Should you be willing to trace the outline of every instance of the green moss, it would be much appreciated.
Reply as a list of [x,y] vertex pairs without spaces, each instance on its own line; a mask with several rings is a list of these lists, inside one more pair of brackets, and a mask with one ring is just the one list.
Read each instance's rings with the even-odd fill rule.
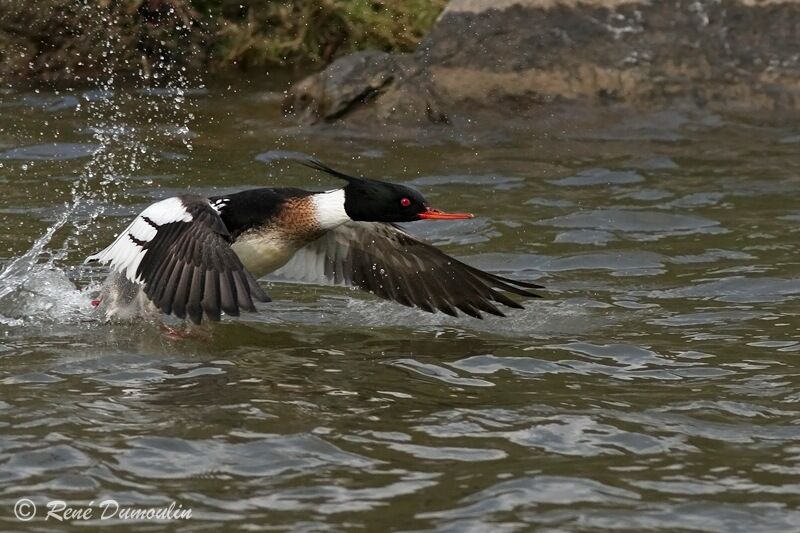
[[179,69],[264,69],[274,65],[293,66],[324,65],[340,55],[359,49],[371,48],[389,51],[411,51],[435,21],[447,0],[251,0],[36,0],[0,0],[0,77],[7,81],[26,79],[45,81],[71,80],[107,76],[112,72],[141,78],[167,76]]
[[273,64],[314,63],[326,63],[338,55],[355,50],[370,48],[391,51],[411,51],[424,36],[445,4],[446,0],[398,0],[383,2],[368,0],[303,0],[285,1],[265,0],[242,3],[238,0],[206,0],[193,3],[211,15],[218,28],[212,58],[215,63],[225,65],[235,63],[247,67],[261,67]]

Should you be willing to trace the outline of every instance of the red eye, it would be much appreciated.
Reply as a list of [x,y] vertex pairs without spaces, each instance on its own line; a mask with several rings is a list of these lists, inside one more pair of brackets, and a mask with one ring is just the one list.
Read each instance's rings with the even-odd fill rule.
[[411,205],[411,202],[409,198],[402,198],[400,202],[403,207],[407,207]]

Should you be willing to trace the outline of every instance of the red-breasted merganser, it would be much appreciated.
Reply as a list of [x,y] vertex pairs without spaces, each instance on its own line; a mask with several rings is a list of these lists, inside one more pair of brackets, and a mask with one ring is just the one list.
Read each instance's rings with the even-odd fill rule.
[[348,182],[345,187],[317,193],[293,188],[259,188],[216,197],[178,196],[156,202],[141,212],[110,246],[86,259],[110,264],[111,272],[101,293],[100,302],[108,317],[155,309],[200,324],[204,316],[217,322],[223,313],[237,317],[241,310],[256,311],[253,300],[269,303],[270,299],[256,280],[279,269],[282,276],[300,281],[358,287],[377,296],[431,312],[440,311],[456,317],[459,311],[480,319],[482,312],[504,316],[492,301],[514,308],[523,307],[501,291],[528,297],[539,297],[530,290],[541,286],[488,273],[465,264],[413,236],[393,223],[421,220],[455,220],[473,218],[469,213],[447,213],[431,208],[420,193],[405,186],[343,174],[310,157],[299,162]]

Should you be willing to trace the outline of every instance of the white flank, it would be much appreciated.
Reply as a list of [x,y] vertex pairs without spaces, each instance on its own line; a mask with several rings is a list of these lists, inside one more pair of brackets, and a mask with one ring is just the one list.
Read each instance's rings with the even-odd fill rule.
[[150,205],[135,218],[131,224],[122,231],[111,245],[96,254],[89,256],[86,261],[97,261],[103,263],[110,263],[112,270],[123,273],[127,279],[135,283],[140,283],[144,281],[137,277],[136,272],[146,253],[145,249],[133,240],[146,243],[150,241],[157,235],[157,229],[145,220],[145,217],[157,226],[175,222],[191,222],[193,218],[191,214],[187,212],[181,200],[177,196]]
[[315,194],[312,197],[316,212],[316,218],[320,227],[325,230],[334,228],[346,222],[351,221],[345,210],[345,193],[343,188]]
[[257,279],[280,268],[289,261],[297,250],[295,244],[276,235],[266,236],[256,234],[251,237],[244,237],[237,240],[233,243],[232,248],[246,269],[252,273]]

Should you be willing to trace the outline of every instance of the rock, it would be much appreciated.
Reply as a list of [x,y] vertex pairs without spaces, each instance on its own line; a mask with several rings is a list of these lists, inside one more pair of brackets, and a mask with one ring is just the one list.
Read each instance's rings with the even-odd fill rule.
[[412,124],[455,121],[484,113],[510,117],[533,116],[554,103],[579,103],[593,106],[617,103],[650,108],[681,102],[714,109],[780,110],[800,108],[800,0],[680,0],[656,2],[641,0],[451,0],[432,30],[413,54],[393,55],[380,52],[364,52],[339,59],[323,71],[301,81],[290,90],[286,105],[306,121]]
[[303,114],[307,120],[314,121],[321,119],[334,120],[351,111],[356,106],[364,103],[375,97],[389,84],[393,82],[398,73],[398,59],[386,53],[373,51],[364,51],[347,56],[336,61],[323,71],[302,81],[293,88],[293,99],[286,102],[288,111],[295,111]]
[[[345,116],[351,119],[361,117],[367,120],[414,122],[442,122],[447,119],[436,110],[435,96],[426,82],[420,79],[422,71],[411,55],[396,55],[375,51],[363,51],[340,58],[323,71],[301,81],[293,87],[284,105],[286,113],[295,113],[305,122],[334,121]],[[371,103],[379,99],[381,104],[372,108]]]

